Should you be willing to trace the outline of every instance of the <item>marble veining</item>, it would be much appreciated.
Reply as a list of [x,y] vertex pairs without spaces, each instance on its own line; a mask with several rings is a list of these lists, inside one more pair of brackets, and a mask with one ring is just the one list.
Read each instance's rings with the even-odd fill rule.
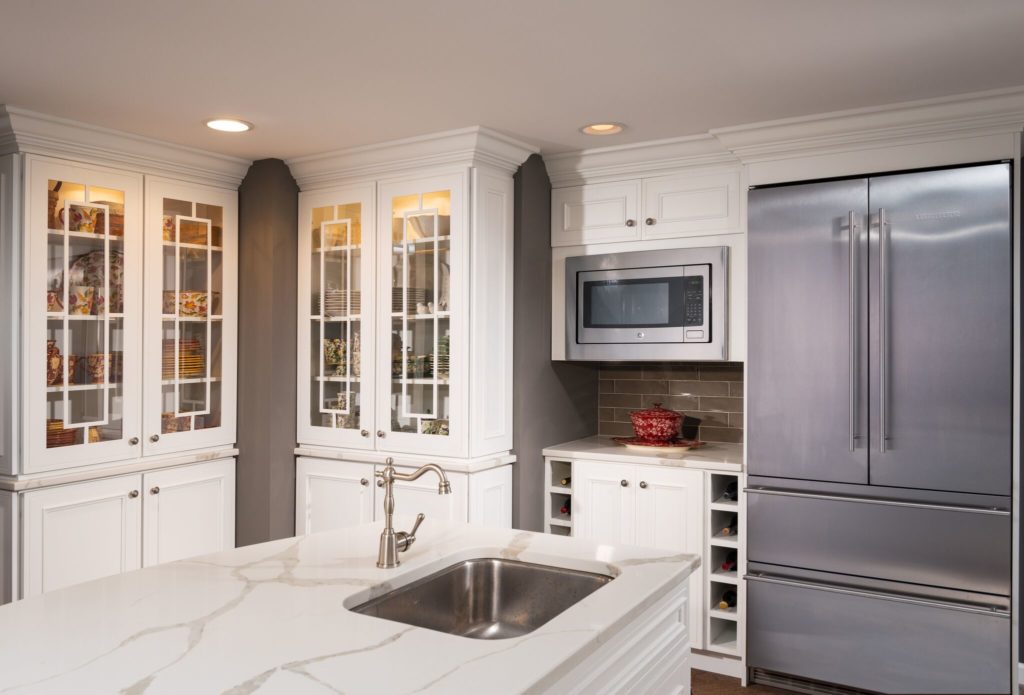
[[[699,565],[699,558],[512,530],[427,521],[399,569],[376,569],[378,524],[257,545],[98,580],[0,607],[0,693],[58,693],[117,692],[129,695],[190,692],[233,693],[382,693],[479,692],[485,682],[489,693],[539,692],[613,636],[618,628],[677,585]],[[529,635],[505,640],[474,640],[353,613],[345,608],[471,557],[497,557],[610,573],[616,579]]]

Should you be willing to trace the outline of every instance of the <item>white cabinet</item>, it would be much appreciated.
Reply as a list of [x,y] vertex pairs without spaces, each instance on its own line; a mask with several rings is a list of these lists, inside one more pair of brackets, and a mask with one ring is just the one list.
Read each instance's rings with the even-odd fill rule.
[[[297,477],[296,532],[300,534],[318,532],[383,520],[383,498],[382,481],[376,479],[375,473],[384,469],[381,464],[329,460],[300,456],[297,460]],[[439,495],[437,476],[430,472],[415,481],[396,481],[394,488],[396,516],[411,517],[423,512],[428,519],[470,523],[511,528],[512,477],[510,464],[471,473],[445,472],[451,487],[451,494]],[[396,471],[403,473],[413,472],[420,462],[408,466],[396,460]]]
[[142,556],[141,532],[142,528],[142,475],[131,475],[110,478],[28,492],[23,495],[23,531],[24,535],[22,595],[27,597],[89,580],[140,568]]
[[160,563],[234,548],[234,459],[130,475],[111,477],[21,493],[23,550],[21,596],[26,597],[89,580]]
[[143,477],[143,524],[144,538],[143,566],[149,566],[233,548],[235,540],[235,463],[233,459],[147,472]]
[[588,185],[553,189],[552,194],[552,223],[551,246],[569,246],[639,239],[640,228],[638,224],[641,183],[638,179],[621,182]]
[[552,193],[552,220],[551,243],[552,247],[573,246],[720,234],[742,231],[740,177],[738,168],[725,171],[703,171],[610,182],[601,182],[554,189]]
[[[660,468],[652,466],[591,461],[573,461],[572,466],[572,532],[574,536],[612,544],[632,544],[703,556],[704,494],[704,472],[697,470]],[[696,570],[689,579],[691,644],[698,648],[702,646],[704,589],[702,570]]]
[[368,523],[374,519],[373,465],[369,464],[331,461],[301,457],[297,459],[296,482],[296,534],[301,535]]

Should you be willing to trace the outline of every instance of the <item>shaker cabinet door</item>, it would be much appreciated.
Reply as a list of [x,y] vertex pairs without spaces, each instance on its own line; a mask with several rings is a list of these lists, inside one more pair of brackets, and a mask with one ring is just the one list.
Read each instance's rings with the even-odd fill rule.
[[374,508],[373,464],[355,463],[306,458],[298,458],[297,463],[296,494],[296,534],[300,535],[359,525],[374,520]]
[[552,222],[551,245],[555,247],[584,245],[635,240],[640,238],[639,208],[641,187],[640,179],[630,181],[586,185],[552,190]]
[[24,367],[23,472],[32,473],[140,457],[142,340],[142,177],[83,164],[27,156],[22,317],[24,329],[21,346]]
[[741,230],[740,209],[739,172],[733,171],[714,174],[657,177],[643,180],[643,219],[637,221],[643,239],[660,239],[737,232]]
[[144,498],[143,521],[144,536],[143,565],[149,566],[235,548],[235,459],[218,461],[152,472],[145,474],[142,493]]
[[[438,491],[439,478],[431,472],[414,481],[395,481],[394,488],[396,518],[410,519],[420,512],[426,514],[425,528],[429,527],[430,519],[463,523],[467,522],[469,511],[469,476],[465,474],[446,472],[451,488],[451,494],[440,495]],[[376,501],[373,512],[373,521],[383,521],[383,487],[377,487]],[[395,466],[398,473],[410,473],[417,469],[413,467]],[[408,530],[403,523],[396,522],[396,530]],[[382,481],[378,480],[378,484],[383,485]]]
[[139,568],[141,564],[141,539],[142,475],[131,475],[60,486],[23,493],[23,596],[27,597],[79,583]]
[[237,192],[147,177],[146,276],[145,372],[144,376],[145,424],[142,445],[147,456],[205,447],[234,444],[236,440],[235,415],[237,330]]
[[574,536],[612,544],[636,544],[636,518],[635,465],[580,461],[573,463],[573,528]]

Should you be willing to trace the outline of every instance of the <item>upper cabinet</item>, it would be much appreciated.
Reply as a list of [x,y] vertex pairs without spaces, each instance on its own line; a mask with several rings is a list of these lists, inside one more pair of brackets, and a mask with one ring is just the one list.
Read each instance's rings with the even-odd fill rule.
[[[485,129],[473,128],[386,146],[288,162],[301,186],[299,219],[298,380],[297,428],[299,443],[371,451],[463,458],[503,454],[511,448],[512,229],[513,173],[531,150]],[[359,176],[350,176],[347,168],[358,163]]]
[[737,168],[733,170],[678,174],[620,181],[591,183],[554,189],[552,195],[552,246],[580,246],[605,243],[662,239],[741,232],[740,203],[740,174]]

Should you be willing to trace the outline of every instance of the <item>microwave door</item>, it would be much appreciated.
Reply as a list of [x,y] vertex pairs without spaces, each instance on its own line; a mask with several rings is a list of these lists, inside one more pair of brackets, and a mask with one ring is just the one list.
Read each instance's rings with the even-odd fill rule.
[[577,341],[582,344],[627,344],[705,342],[710,341],[709,318],[709,267],[704,265],[585,271],[577,274]]

